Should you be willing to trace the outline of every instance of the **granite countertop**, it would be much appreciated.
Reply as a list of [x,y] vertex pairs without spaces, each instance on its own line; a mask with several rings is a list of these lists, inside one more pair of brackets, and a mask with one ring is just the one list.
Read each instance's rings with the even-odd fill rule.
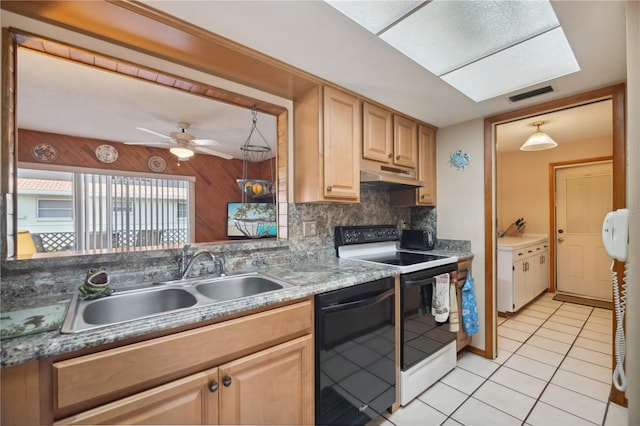
[[294,285],[288,288],[254,296],[227,301],[114,325],[72,334],[62,334],[57,330],[1,341],[0,366],[4,367],[87,348],[140,336],[148,333],[161,331],[222,317],[297,299],[320,293],[392,276],[396,271],[391,267],[335,258],[322,262],[313,262],[295,263],[261,268],[257,271]]
[[[279,303],[290,301],[333,290],[392,276],[396,273],[393,267],[345,259],[334,258],[318,262],[306,261],[259,268],[255,271],[278,279],[294,285],[284,289],[249,297],[221,302],[119,324],[71,334],[63,334],[56,330],[1,341],[0,358],[0,367],[15,365],[38,359],[62,354],[141,336],[149,333],[162,331],[245,312]],[[448,250],[432,250],[432,254],[458,257],[459,261],[473,257],[473,253]],[[69,301],[50,300],[50,303],[69,303]],[[249,271],[234,271],[240,273]]]

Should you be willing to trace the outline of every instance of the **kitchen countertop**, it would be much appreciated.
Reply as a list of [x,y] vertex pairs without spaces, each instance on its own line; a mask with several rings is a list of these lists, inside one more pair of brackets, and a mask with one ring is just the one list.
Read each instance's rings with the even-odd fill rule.
[[[293,262],[289,264],[260,268],[256,271],[294,285],[288,288],[258,295],[160,315],[153,317],[71,334],[62,334],[57,330],[1,341],[0,366],[5,367],[39,359],[136,337],[153,332],[157,332],[236,314],[333,290],[392,276],[396,273],[393,267],[366,263],[345,259],[334,258],[319,262]],[[461,260],[472,257],[472,253],[462,253],[436,249],[433,254],[456,256]],[[52,299],[50,303],[61,302]],[[247,271],[236,271],[240,273]]]
[[548,240],[548,234],[525,234],[520,237],[501,237],[497,239],[498,249],[512,250],[531,244],[535,244],[544,242]]

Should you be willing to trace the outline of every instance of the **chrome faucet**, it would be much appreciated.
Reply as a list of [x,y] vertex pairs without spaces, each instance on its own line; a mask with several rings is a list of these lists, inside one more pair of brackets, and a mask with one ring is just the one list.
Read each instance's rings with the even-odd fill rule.
[[225,263],[224,265],[225,259],[223,255],[217,255],[216,257],[215,255],[215,260],[218,265],[218,268],[219,276],[226,276]]
[[209,256],[210,260],[217,265],[220,277],[226,275],[224,264],[224,258],[222,255],[216,256],[208,250],[198,250],[190,258],[188,252],[191,245],[187,244],[183,247],[179,261],[179,271],[180,279],[186,279],[187,276],[196,260],[201,256]]

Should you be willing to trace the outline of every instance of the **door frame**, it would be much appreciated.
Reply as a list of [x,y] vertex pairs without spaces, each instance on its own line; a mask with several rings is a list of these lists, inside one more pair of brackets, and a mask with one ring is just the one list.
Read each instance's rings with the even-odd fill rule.
[[[556,227],[556,219],[555,215],[556,199],[555,195],[556,179],[556,169],[582,165],[590,165],[613,160],[613,156],[604,156],[585,159],[572,160],[553,163],[549,163],[549,229],[553,231]],[[549,246],[550,252],[550,281],[549,292],[556,292],[556,283],[557,273],[556,269],[557,261],[556,255],[557,245],[557,238],[550,236],[550,242]]]
[[[613,175],[613,209],[625,208],[626,204],[626,128],[625,124],[626,104],[625,97],[626,87],[625,82],[580,94],[531,106],[489,117],[484,118],[484,176],[485,280],[485,312],[484,323],[488,325],[485,335],[485,357],[493,359],[497,351],[497,323],[492,320],[497,309],[496,290],[497,228],[496,217],[496,154],[495,129],[497,125],[509,121],[528,118],[545,113],[565,109],[572,106],[577,106],[599,100],[612,99],[612,120],[613,124],[612,147]],[[612,385],[609,399],[618,405],[627,406],[624,393],[619,391]],[[614,269],[621,275],[624,271],[624,264],[617,261]],[[615,332],[616,320],[614,315],[612,337]],[[614,367],[615,358],[612,354],[611,361]]]

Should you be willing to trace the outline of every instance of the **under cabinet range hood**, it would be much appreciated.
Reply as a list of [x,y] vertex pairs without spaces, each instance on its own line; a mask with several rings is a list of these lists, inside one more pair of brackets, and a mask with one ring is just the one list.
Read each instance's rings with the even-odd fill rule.
[[381,165],[378,169],[374,170],[368,168],[360,170],[360,178],[361,186],[375,188],[390,191],[408,189],[415,189],[421,187],[426,186],[426,182],[418,180],[415,175],[415,171],[402,169]]

